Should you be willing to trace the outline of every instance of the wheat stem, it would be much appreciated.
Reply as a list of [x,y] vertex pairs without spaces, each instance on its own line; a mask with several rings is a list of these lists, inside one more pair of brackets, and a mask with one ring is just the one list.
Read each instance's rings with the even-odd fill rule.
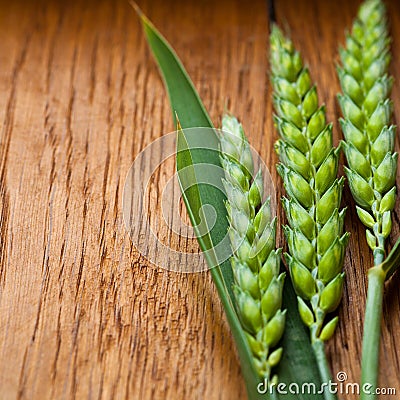
[[[331,377],[329,365],[325,353],[324,342],[320,340],[317,340],[313,342],[312,346],[316,359],[318,367],[322,382],[328,383],[328,382],[332,381],[332,377]],[[335,400],[336,396],[329,391],[329,386],[324,386],[324,396],[325,400]]]
[[365,384],[371,385],[370,390],[371,394],[363,391],[361,395],[361,399],[374,399],[376,394],[374,394],[378,381],[379,346],[380,338],[380,324],[382,312],[383,291],[385,279],[385,273],[378,267],[373,267],[368,272],[368,290],[364,326],[364,336],[362,348],[362,375],[361,379],[363,388]]

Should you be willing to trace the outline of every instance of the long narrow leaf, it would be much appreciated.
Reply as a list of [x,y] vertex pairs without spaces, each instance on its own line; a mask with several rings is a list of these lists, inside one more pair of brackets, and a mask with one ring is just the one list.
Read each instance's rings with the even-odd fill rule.
[[399,238],[393,247],[391,251],[380,267],[381,267],[386,274],[386,279],[389,279],[397,269],[400,265],[400,238]]
[[[205,253],[206,261],[211,265],[215,264],[209,251],[225,236],[228,227],[224,203],[225,197],[222,191],[209,185],[197,184],[195,180],[204,182],[198,174],[202,174],[194,167],[199,164],[219,165],[218,138],[212,129],[204,130],[203,136],[189,134],[191,128],[200,127],[213,128],[212,123],[190,79],[176,54],[168,43],[145,16],[138,10],[146,37],[160,70],[171,104],[175,122],[177,114],[182,129],[179,129],[177,144],[177,168],[181,186],[189,189],[183,190],[183,196],[192,224],[196,227],[202,218],[201,207],[205,204],[211,205],[216,213],[218,222],[206,236],[197,231],[200,247]],[[287,385],[294,382],[300,388],[304,382],[314,383],[318,390],[320,379],[307,333],[297,313],[297,300],[289,279],[284,289],[285,306],[288,310],[288,319],[286,332],[282,340],[285,354],[278,371],[279,380]],[[212,276],[225,311],[238,350],[242,371],[246,384],[249,400],[257,400],[275,398],[275,395],[271,396],[260,394],[257,389],[260,380],[254,368],[250,349],[234,307],[234,299],[232,290],[233,276],[229,262],[225,261],[216,267],[210,269]],[[285,399],[310,399],[319,397],[308,394],[289,394],[280,396]],[[215,173],[221,175],[212,177],[216,179],[223,177],[222,169],[215,169]]]

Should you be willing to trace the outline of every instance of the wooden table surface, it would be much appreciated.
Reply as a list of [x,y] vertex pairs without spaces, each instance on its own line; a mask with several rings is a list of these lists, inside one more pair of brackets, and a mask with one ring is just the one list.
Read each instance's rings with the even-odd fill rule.
[[[209,273],[179,274],[152,266],[133,246],[122,220],[122,196],[125,178],[136,155],[153,140],[173,130],[169,105],[155,64],[149,52],[137,17],[126,1],[3,1],[0,10],[0,128],[0,399],[245,399],[245,391],[233,342]],[[276,135],[272,122],[271,88],[268,79],[267,43],[269,26],[265,1],[205,1],[141,1],[140,5],[174,46],[188,70],[214,122],[218,124],[225,107],[241,119],[253,146],[259,151],[269,167],[280,196],[282,189],[274,167],[277,160],[272,148]],[[338,87],[334,64],[337,59],[337,47],[356,12],[359,1],[278,0],[276,6],[277,20],[288,26],[318,85],[321,100],[326,102],[329,120],[334,122],[335,143],[340,137],[337,121],[339,113],[335,97]],[[354,204],[346,186],[343,201],[350,206],[345,228],[352,233],[345,260],[346,284],[338,331],[327,347],[333,373],[345,371],[350,382],[359,381],[362,329],[366,290],[366,270],[372,263],[362,227],[354,212]],[[395,387],[398,398],[400,391],[400,302],[399,295],[400,273],[386,285],[382,333],[380,386]],[[393,39],[392,72],[397,78],[394,86],[395,118],[400,118],[400,7],[397,0],[388,3]],[[399,234],[399,215],[395,212],[391,245]],[[165,171],[173,174],[173,162]]]

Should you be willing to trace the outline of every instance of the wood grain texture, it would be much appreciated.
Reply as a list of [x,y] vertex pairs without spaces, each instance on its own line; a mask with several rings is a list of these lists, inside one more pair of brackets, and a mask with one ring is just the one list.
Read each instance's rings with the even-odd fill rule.
[[[209,273],[178,275],[150,265],[132,244],[122,222],[122,195],[125,177],[136,155],[156,138],[173,129],[169,106],[161,81],[134,12],[125,1],[13,1],[0,4],[0,116],[1,124],[0,154],[0,399],[243,399],[245,391],[231,336]],[[251,141],[269,167],[279,195],[283,192],[274,167],[277,160],[273,150],[274,133],[267,58],[268,16],[265,1],[254,1],[251,7],[240,1],[156,1],[139,2],[143,9],[175,47],[192,78],[215,124],[226,107],[241,119]],[[337,59],[337,47],[357,10],[358,1],[279,0],[276,5],[277,20],[288,26],[318,85],[320,97],[327,105],[329,119],[335,123],[336,144],[340,137],[336,121],[339,113],[335,95],[339,88],[332,60]],[[349,206],[346,227],[352,234],[345,261],[346,287],[338,331],[327,347],[333,373],[345,370],[351,382],[359,380],[362,326],[366,289],[366,271],[372,261],[347,187],[343,199]],[[399,273],[387,285],[385,295],[380,385],[400,388],[400,320]],[[396,0],[389,4],[393,41],[392,74],[400,72],[400,8]],[[166,175],[174,173],[172,162],[154,179],[152,194],[155,206]],[[400,80],[398,76],[393,89],[396,119],[400,117]],[[399,233],[399,216],[396,212],[391,244]],[[178,246],[198,249],[191,240],[181,238]]]

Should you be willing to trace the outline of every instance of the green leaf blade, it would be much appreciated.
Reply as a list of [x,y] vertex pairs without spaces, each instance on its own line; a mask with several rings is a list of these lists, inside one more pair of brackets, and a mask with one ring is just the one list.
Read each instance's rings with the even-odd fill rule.
[[[191,127],[212,127],[211,121],[186,71],[175,52],[166,40],[148,19],[144,14],[139,11],[139,14],[146,37],[153,54],[156,60],[168,94],[173,109],[174,117],[174,122],[176,122],[175,113],[179,114],[180,123],[182,128]],[[214,142],[217,143],[217,137]]]
[[[178,115],[181,128],[177,137],[177,169],[181,187],[190,189],[183,190],[183,198],[192,224],[196,227],[201,219],[201,207],[205,204],[211,205],[216,212],[218,222],[207,235],[198,234],[198,241],[208,263],[213,265],[213,261],[208,251],[225,237],[228,226],[226,210],[224,204],[225,196],[223,192],[208,185],[196,183],[200,181],[207,181],[207,177],[200,177],[196,165],[205,163],[219,166],[219,141],[215,132],[210,129],[210,133],[204,136],[187,134],[191,128],[205,127],[213,128],[212,123],[192,83],[174,50],[144,15],[138,10],[147,40],[162,75],[171,105],[175,122]],[[284,289],[284,307],[288,309],[287,327],[282,340],[284,355],[277,371],[281,382],[286,384],[286,391],[290,383],[296,383],[299,387],[306,382],[314,382],[319,389],[320,379],[307,332],[297,312],[297,300],[291,283],[288,279]],[[234,307],[234,298],[232,289],[233,277],[231,266],[228,260],[215,267],[210,269],[212,276],[225,311],[238,352],[249,400],[276,399],[318,399],[318,395],[306,394],[289,394],[283,395],[258,393],[257,387],[260,381],[252,361],[252,354]],[[220,168],[219,178],[223,178],[223,172]],[[218,175],[212,178],[218,179]]]

